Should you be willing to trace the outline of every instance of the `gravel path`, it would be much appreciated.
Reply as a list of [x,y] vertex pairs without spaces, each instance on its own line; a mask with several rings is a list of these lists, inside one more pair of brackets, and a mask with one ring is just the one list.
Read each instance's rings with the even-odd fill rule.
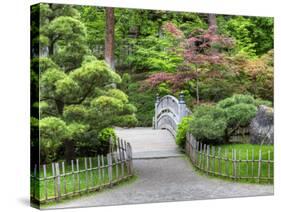
[[[134,129],[118,129],[118,135],[124,138],[132,144],[134,160],[134,169],[138,177],[135,182],[116,187],[102,192],[52,206],[51,208],[80,207],[125,204],[145,203],[171,201],[192,200],[198,200],[216,198],[222,198],[267,195],[273,195],[273,185],[258,185],[229,182],[200,175],[194,171],[192,166],[184,156],[178,153],[177,148],[170,134],[165,131],[159,130],[153,131],[147,128],[136,128]],[[162,140],[161,146],[156,145],[160,136]],[[144,145],[141,145],[142,141]]]

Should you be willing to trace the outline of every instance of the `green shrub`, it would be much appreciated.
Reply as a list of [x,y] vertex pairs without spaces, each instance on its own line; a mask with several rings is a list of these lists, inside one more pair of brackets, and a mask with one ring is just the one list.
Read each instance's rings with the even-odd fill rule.
[[184,148],[186,139],[186,134],[190,126],[190,122],[192,118],[191,116],[187,116],[189,117],[184,117],[181,122],[178,126],[176,138],[176,143],[179,147]]
[[192,115],[192,119],[190,123],[190,132],[199,140],[210,143],[225,142],[225,143],[229,142],[230,137],[233,135],[238,128],[248,126],[251,120],[255,117],[257,110],[257,106],[261,104],[268,104],[268,101],[257,100],[249,95],[245,95],[237,94],[225,99],[220,101],[214,106],[206,105],[202,105],[197,107]]
[[102,153],[103,154],[108,152],[110,147],[110,138],[115,144],[117,136],[113,128],[103,128],[98,134],[98,142],[99,140],[98,148],[98,152]]
[[194,113],[192,114],[192,118],[190,122],[190,133],[198,139],[198,140],[206,142],[220,142],[224,139],[223,138],[227,125],[227,121],[224,110],[215,106],[209,105],[201,105],[196,108]]
[[50,162],[56,159],[57,157],[57,151],[59,147],[63,144],[63,139],[68,138],[70,135],[65,122],[59,118],[53,117],[47,117],[45,118],[44,118],[39,121],[40,135],[40,151],[41,161],[44,162]]
[[137,126],[138,121],[135,115],[134,114],[132,115],[126,115],[117,117],[116,120],[117,126],[122,127],[133,127]]
[[256,101],[252,96],[248,95],[245,95],[237,94],[225,99],[218,102],[217,107],[218,107],[224,110],[227,118],[227,122],[228,128],[230,128],[235,131],[235,128],[246,126],[250,123],[251,120],[255,115],[257,111]]
[[105,128],[101,130],[98,135],[98,138],[100,142],[109,142],[110,138],[112,138],[114,142],[116,140],[116,136],[117,137],[115,132],[113,128]]

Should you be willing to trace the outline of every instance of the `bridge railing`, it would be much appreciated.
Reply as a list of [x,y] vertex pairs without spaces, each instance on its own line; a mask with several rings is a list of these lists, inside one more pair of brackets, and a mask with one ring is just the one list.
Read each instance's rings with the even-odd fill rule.
[[176,97],[175,97],[171,95],[167,95],[160,98],[157,94],[155,105],[155,115],[153,118],[153,128],[156,129],[168,129],[175,138],[178,125],[181,121],[183,117],[187,116],[190,112],[190,111],[186,106],[183,93],[181,93],[178,100]]

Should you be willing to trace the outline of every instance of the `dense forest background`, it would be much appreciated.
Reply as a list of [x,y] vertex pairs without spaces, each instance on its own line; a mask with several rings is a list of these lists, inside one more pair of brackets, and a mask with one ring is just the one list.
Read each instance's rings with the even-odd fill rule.
[[[235,93],[251,94],[255,97],[273,101],[273,18],[189,13],[146,10],[120,9],[116,8],[114,12],[115,23],[114,28],[114,67],[123,79],[120,87],[129,97],[130,102],[138,108],[136,114],[138,121],[138,126],[151,126],[151,117],[153,117],[155,93],[162,95],[171,94],[177,95],[180,91],[184,91],[188,106],[192,108],[196,99],[196,75],[194,65],[200,66],[199,95],[200,102],[216,102]],[[232,40],[232,44],[226,48],[222,46],[214,46],[217,50],[212,54],[207,53],[212,47],[202,47],[206,52],[201,55],[210,57],[202,57],[201,61],[190,61],[188,57],[182,54],[183,48],[179,40],[168,28],[167,23],[173,24],[182,32],[185,39],[196,38],[203,36],[208,36],[208,30],[212,25],[217,28],[215,33],[225,38],[217,43],[220,45],[228,38]],[[100,59],[104,59],[104,45],[106,37],[106,13],[104,8],[88,7],[80,7],[81,21],[85,24],[88,34],[87,42],[94,55]],[[219,51],[222,60],[206,62],[213,55],[217,55]],[[191,52],[196,54],[198,48]],[[209,45],[208,41],[203,44]]]
[[[35,128],[39,126],[39,115],[41,139],[40,148],[42,162],[50,162],[63,156],[67,159],[99,153],[106,153],[110,147],[108,140],[110,136],[114,136],[113,126],[127,127],[142,126],[151,126],[154,113],[154,106],[156,94],[162,95],[171,94],[176,96],[183,91],[188,107],[192,109],[201,104],[214,104],[234,94],[248,94],[261,101],[266,100],[273,104],[273,18],[206,14],[182,12],[173,12],[153,10],[109,8],[47,4],[40,4],[32,8],[32,16],[38,18],[31,21],[32,35],[32,46],[31,51],[33,58],[31,62],[33,89],[37,89],[40,85],[40,103],[38,103],[39,93],[33,94],[34,99],[33,103],[32,124]],[[32,140],[34,148],[39,145],[38,140]],[[38,107],[41,114],[36,114]],[[39,25],[35,20],[41,20]],[[40,75],[35,71],[39,69]]]

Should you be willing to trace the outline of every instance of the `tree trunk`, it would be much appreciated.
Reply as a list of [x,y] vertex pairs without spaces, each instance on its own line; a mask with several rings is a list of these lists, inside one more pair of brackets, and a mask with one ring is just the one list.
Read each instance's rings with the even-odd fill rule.
[[[75,148],[74,141],[72,140],[66,139],[63,141],[64,147],[64,156],[66,161],[69,162],[75,158],[75,150],[74,146]],[[64,106],[64,102],[60,100],[56,100],[56,105],[58,112],[59,116],[61,117],[63,116]]]
[[224,135],[224,142],[226,145],[229,141],[229,137],[228,130],[226,127]]
[[[209,29],[213,35],[217,34],[217,26],[216,15],[214,14],[208,14],[208,23]],[[217,48],[213,48],[212,47],[211,52],[214,54],[218,53],[218,49]]]
[[66,139],[65,141],[64,139],[64,155],[65,159],[68,163],[72,162],[70,161],[75,159],[75,144],[73,140]]
[[196,101],[198,105],[199,103],[199,74],[197,66],[196,68]]
[[217,32],[217,26],[216,15],[214,14],[208,14],[208,22],[209,28],[212,27],[213,27],[214,31],[213,32],[215,35]]
[[114,27],[115,23],[114,16],[114,8],[109,7],[107,8],[106,9],[106,26],[105,45],[105,60],[110,66],[114,71],[115,66],[114,63]]
[[61,117],[63,116],[64,106],[64,102],[60,100],[57,100],[55,101],[58,113]]

